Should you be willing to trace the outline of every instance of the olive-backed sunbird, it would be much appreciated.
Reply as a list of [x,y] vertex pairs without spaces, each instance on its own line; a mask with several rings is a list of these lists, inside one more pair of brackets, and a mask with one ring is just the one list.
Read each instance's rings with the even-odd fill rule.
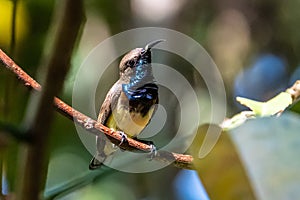
[[[158,87],[155,83],[152,71],[151,60],[151,48],[165,40],[156,40],[146,45],[144,48],[137,48],[132,50],[123,57],[119,65],[119,79],[111,88],[107,94],[105,99],[100,109],[97,121],[115,131],[119,131],[125,135],[132,138],[136,138],[149,123],[156,109],[158,102]],[[108,156],[112,155],[118,148],[117,146],[112,143],[105,135],[96,136],[96,153],[90,163],[89,168],[91,169],[95,169],[101,166]]]

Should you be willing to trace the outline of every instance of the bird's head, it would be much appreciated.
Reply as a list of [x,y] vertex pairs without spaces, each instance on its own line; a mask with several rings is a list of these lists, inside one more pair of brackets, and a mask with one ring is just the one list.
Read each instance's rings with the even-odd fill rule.
[[137,48],[132,50],[125,55],[122,59],[119,66],[120,76],[124,76],[125,75],[130,76],[135,72],[137,67],[140,66],[144,66],[151,63],[151,48],[158,44],[159,43],[164,41],[166,40],[161,39],[160,40],[156,40],[149,43],[143,48]]

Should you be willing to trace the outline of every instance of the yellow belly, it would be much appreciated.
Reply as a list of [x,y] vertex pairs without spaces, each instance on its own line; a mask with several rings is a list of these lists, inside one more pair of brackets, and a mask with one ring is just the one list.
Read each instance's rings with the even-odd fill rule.
[[150,108],[149,112],[144,116],[143,116],[139,113],[132,112],[130,113],[128,109],[121,105],[117,105],[117,106],[109,117],[106,124],[108,127],[113,129],[122,131],[128,135],[130,137],[135,137],[140,134],[149,122],[153,114],[154,108],[154,106]]

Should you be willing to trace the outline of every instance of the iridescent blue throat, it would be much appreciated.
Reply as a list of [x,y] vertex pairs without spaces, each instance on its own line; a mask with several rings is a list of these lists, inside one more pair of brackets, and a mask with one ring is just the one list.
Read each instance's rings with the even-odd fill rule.
[[150,100],[153,99],[153,94],[152,96],[153,91],[158,89],[156,85],[154,84],[154,80],[152,72],[152,69],[149,62],[148,64],[147,60],[141,59],[140,59],[138,64],[136,67],[135,72],[135,76],[133,76],[128,84],[123,84],[122,87],[123,92],[125,93],[129,100],[133,100],[142,98],[142,99],[146,100],[146,99]]

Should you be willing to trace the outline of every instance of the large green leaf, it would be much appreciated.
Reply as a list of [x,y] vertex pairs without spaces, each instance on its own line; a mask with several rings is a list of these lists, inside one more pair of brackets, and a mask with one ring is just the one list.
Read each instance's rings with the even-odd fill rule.
[[266,200],[273,199],[271,200],[292,199],[298,199],[300,196],[300,161],[299,157],[300,153],[300,119],[299,115],[291,113],[285,113],[280,117],[258,118],[254,120],[250,120],[239,127],[231,130],[230,134],[238,150],[255,192],[258,199]]

